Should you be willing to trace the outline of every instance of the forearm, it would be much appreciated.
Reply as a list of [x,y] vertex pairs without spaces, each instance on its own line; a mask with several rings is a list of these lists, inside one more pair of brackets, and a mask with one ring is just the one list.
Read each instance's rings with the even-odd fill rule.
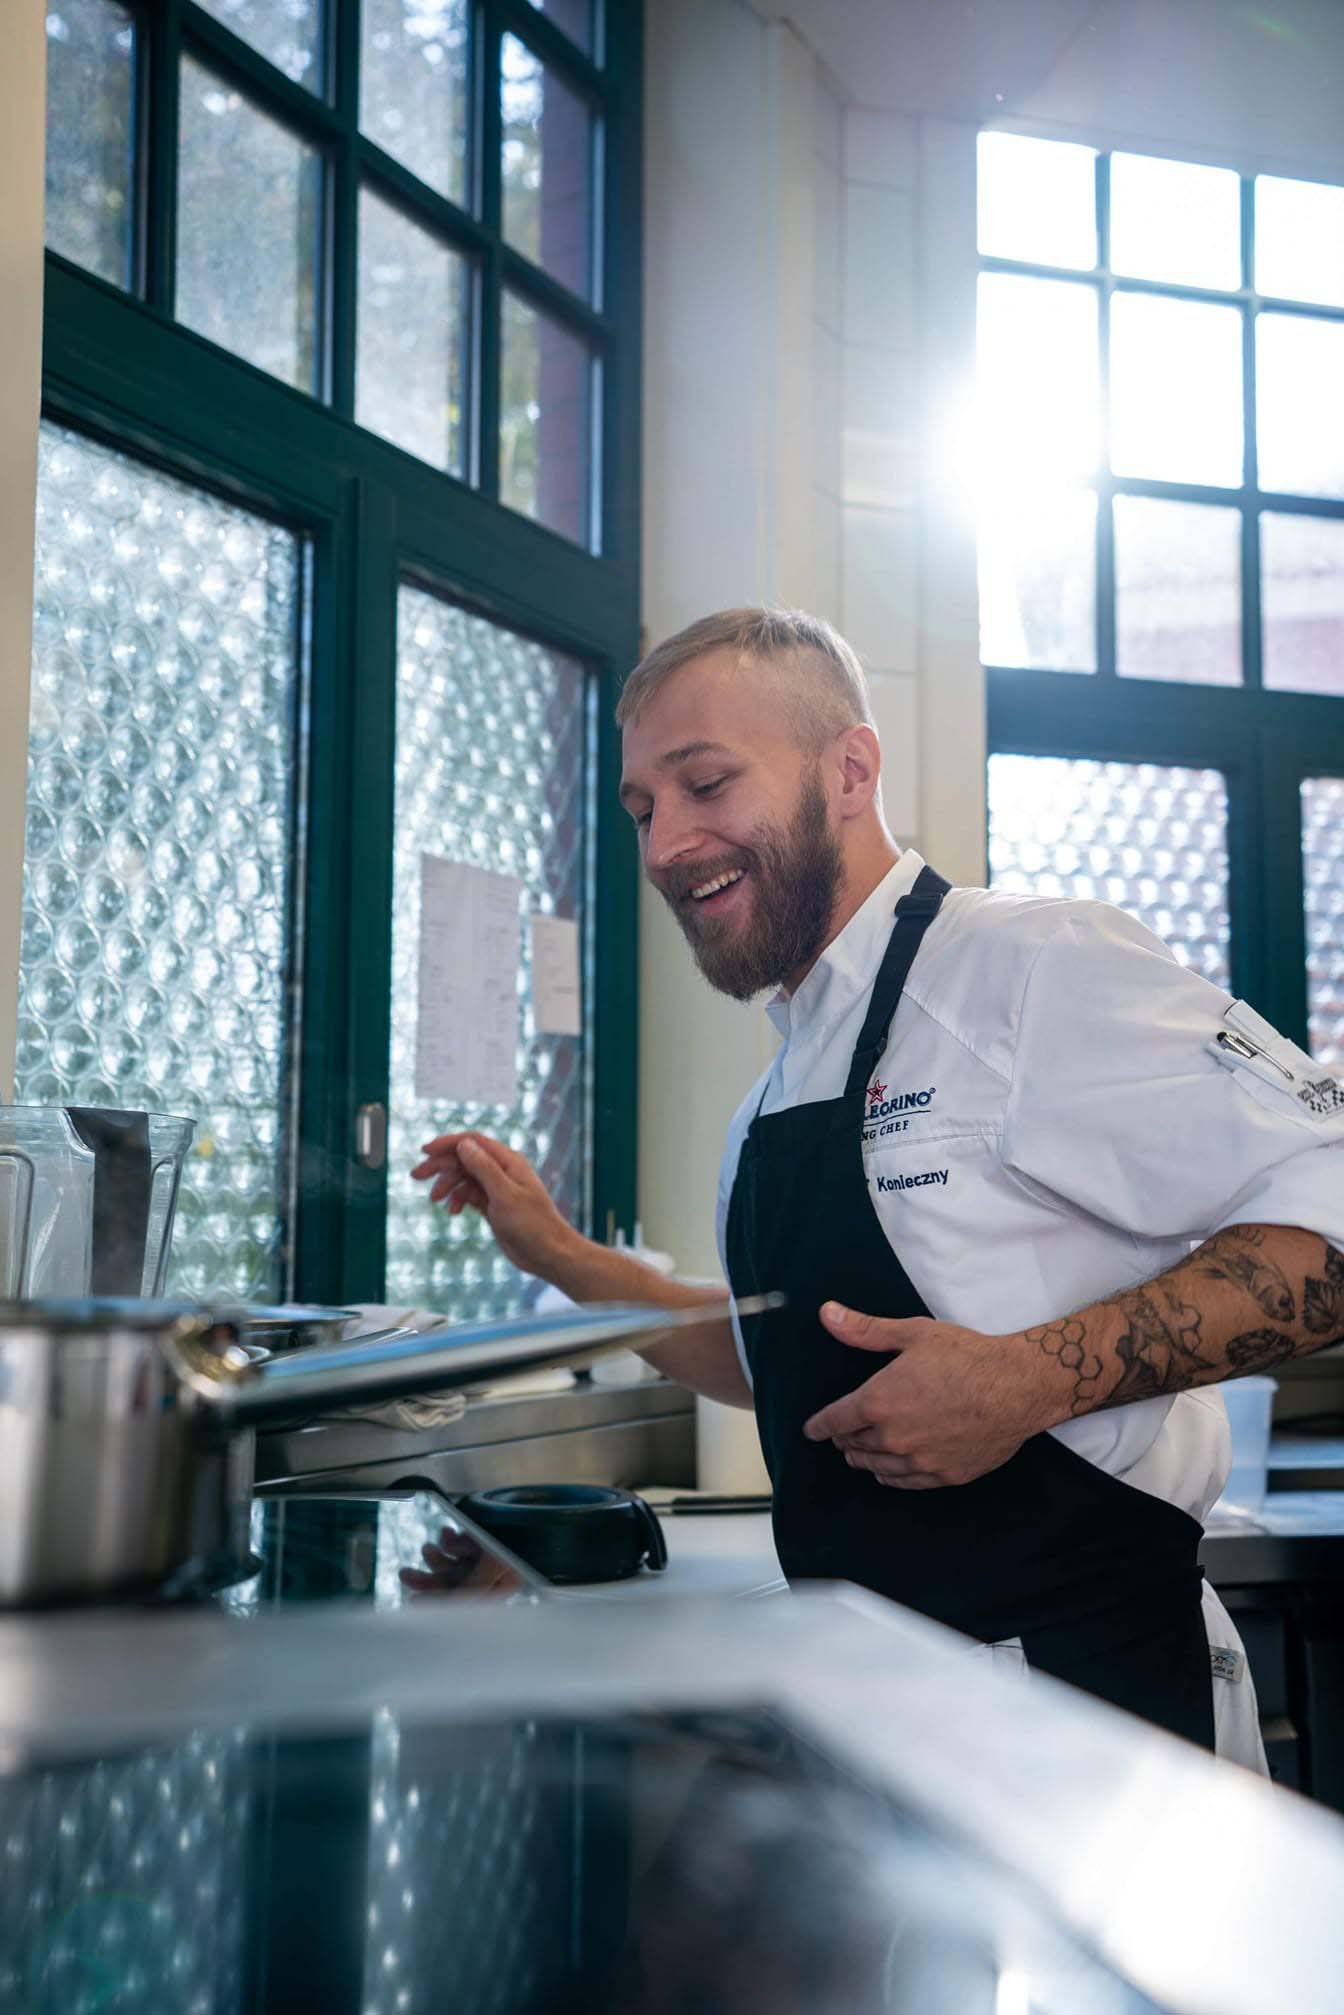
[[[679,1309],[722,1302],[724,1289],[691,1286],[657,1272],[622,1249],[603,1246],[576,1233],[549,1267],[546,1276],[575,1302],[632,1302]],[[662,1374],[721,1403],[750,1408],[754,1401],[742,1373],[730,1322],[719,1319],[679,1332],[639,1353]]]
[[1344,1255],[1316,1234],[1292,1226],[1238,1225],[1219,1232],[1175,1267],[1151,1281],[1063,1318],[1020,1332],[1025,1371],[1038,1382],[1043,1425],[1048,1426],[1095,1411],[1263,1370],[1344,1339]]

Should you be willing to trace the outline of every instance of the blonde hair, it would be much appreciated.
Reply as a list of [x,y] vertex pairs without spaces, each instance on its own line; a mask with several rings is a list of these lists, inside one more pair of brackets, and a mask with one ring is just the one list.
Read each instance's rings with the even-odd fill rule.
[[619,727],[634,719],[673,674],[695,659],[725,648],[744,660],[771,667],[777,674],[780,696],[800,745],[815,756],[848,727],[873,724],[867,682],[857,653],[827,621],[798,610],[757,607],[721,611],[698,620],[650,650],[625,681],[615,713]]

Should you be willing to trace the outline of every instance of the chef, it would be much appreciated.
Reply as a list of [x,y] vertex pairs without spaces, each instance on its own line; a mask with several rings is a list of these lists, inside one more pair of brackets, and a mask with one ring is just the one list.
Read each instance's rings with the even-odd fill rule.
[[[623,803],[635,824],[645,872],[671,908],[708,983],[742,1001],[766,991],[780,1048],[730,1123],[718,1197],[720,1255],[735,1297],[782,1289],[787,1311],[677,1336],[646,1353],[662,1370],[714,1398],[754,1406],[773,1487],[774,1536],[786,1575],[856,1581],[968,1634],[1003,1662],[1051,1673],[1203,1745],[1263,1769],[1252,1684],[1234,1628],[1196,1562],[1202,1523],[1229,1470],[1229,1436],[1218,1384],[1344,1337],[1344,1084],[1222,990],[1184,968],[1146,928],[1108,905],[952,887],[912,850],[898,850],[882,813],[879,744],[857,656],[825,622],[794,612],[736,609],[700,621],[648,654],[622,691]],[[507,1255],[578,1300],[635,1299],[685,1306],[699,1295],[568,1227],[523,1157],[477,1134],[433,1140],[415,1172],[451,1210],[482,1210]]]

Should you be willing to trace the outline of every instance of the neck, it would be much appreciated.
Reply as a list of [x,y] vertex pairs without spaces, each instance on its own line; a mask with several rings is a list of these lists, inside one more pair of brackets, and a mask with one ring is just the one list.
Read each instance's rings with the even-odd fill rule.
[[833,912],[828,936],[815,957],[790,975],[782,990],[787,997],[792,997],[826,949],[841,933],[889,872],[901,855],[901,850],[883,826],[846,861]]

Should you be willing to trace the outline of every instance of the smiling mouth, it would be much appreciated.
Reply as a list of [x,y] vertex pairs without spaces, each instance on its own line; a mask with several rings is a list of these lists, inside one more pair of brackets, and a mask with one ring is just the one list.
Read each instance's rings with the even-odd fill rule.
[[690,900],[697,904],[710,902],[738,883],[743,877],[744,871],[740,869],[731,869],[688,891]]

